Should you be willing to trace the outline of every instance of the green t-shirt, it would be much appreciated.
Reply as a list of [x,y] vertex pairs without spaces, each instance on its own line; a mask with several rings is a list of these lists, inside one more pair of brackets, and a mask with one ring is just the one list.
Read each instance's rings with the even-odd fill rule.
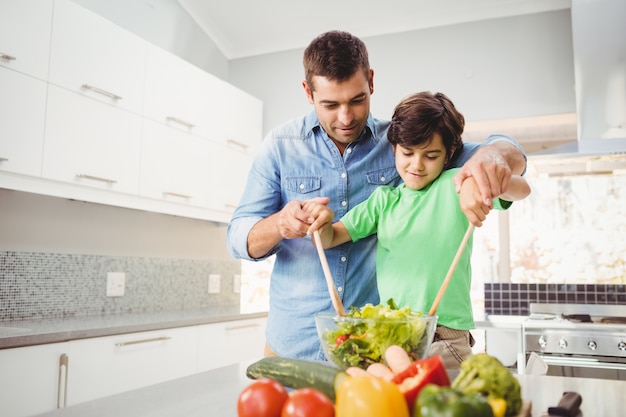
[[[452,180],[458,169],[443,171],[438,179],[422,190],[410,190],[403,184],[397,187],[382,186],[376,189],[367,200],[354,207],[341,220],[354,242],[377,232],[378,241],[376,257],[377,282],[381,301],[393,298],[399,306],[409,305],[413,311],[427,313],[432,305],[470,222],[460,209],[459,199]],[[474,328],[471,300],[470,301],[471,271],[470,261],[472,246],[471,237],[461,257],[444,295],[437,309],[438,324],[460,330],[468,330]],[[506,210],[512,203],[495,199],[494,208]]]

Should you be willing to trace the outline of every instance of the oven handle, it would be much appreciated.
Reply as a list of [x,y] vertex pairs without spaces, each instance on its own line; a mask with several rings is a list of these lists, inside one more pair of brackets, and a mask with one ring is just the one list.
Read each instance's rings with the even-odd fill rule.
[[626,370],[626,363],[620,363],[604,362],[596,360],[584,358],[570,358],[558,357],[558,358],[539,355],[547,365],[561,366],[582,367],[596,368],[603,369],[622,370]]

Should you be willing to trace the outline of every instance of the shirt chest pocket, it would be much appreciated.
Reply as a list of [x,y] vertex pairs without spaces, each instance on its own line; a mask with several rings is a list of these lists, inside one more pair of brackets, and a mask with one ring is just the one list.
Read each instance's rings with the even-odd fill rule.
[[400,181],[400,177],[395,168],[396,167],[389,167],[372,171],[366,172],[366,177],[368,184],[377,186],[384,185],[398,185]]
[[321,187],[321,177],[291,177],[285,179],[284,187],[287,192],[297,194],[307,194],[318,191]]

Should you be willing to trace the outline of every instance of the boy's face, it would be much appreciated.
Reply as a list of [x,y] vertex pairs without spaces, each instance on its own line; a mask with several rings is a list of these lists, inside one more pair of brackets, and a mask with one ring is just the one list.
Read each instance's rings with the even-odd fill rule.
[[404,147],[400,145],[396,145],[394,149],[396,168],[399,174],[408,188],[415,190],[419,190],[427,186],[435,180],[441,173],[447,160],[446,151],[440,135],[436,133],[429,143],[410,147]]
[[349,79],[342,82],[331,81],[325,77],[317,76],[313,78],[314,87],[302,82],[309,101],[314,107],[321,126],[342,152],[348,144],[358,139],[365,127],[370,110],[370,97],[373,92],[373,71],[370,71],[369,81],[362,71],[358,71]]

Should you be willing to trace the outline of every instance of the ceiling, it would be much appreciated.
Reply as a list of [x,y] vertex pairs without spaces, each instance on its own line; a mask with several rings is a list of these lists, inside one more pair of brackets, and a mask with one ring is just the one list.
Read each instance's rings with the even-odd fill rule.
[[570,8],[572,0],[389,0],[384,2],[380,0],[247,0],[177,0],[216,44],[228,60],[304,47],[318,34],[331,29],[347,30],[360,37],[374,36],[466,22],[565,9]]

